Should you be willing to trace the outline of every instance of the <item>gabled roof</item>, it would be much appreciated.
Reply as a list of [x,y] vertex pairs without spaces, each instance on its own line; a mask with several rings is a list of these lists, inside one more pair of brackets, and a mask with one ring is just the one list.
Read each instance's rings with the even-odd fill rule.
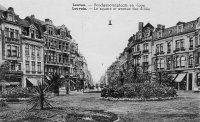
[[154,29],[154,27],[149,23],[148,23],[142,28],[145,29],[148,27],[152,29]]

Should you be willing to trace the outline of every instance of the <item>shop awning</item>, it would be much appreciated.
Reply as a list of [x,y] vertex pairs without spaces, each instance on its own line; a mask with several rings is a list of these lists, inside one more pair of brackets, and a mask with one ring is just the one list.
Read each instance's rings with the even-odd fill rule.
[[178,75],[175,80],[175,82],[181,82],[185,76],[187,74],[185,73],[181,73],[183,74],[178,74]]
[[38,86],[38,82],[37,81],[39,80],[32,78],[27,78],[27,80],[31,82],[33,85],[34,86]]

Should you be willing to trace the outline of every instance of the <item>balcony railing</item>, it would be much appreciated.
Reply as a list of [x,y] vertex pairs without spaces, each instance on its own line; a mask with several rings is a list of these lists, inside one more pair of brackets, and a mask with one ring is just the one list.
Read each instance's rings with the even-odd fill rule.
[[132,52],[132,55],[136,56],[134,55],[140,55],[141,53],[141,51],[135,51],[137,52]]
[[143,53],[148,53],[150,51],[148,50],[143,50]]
[[19,39],[11,37],[5,37],[5,41],[8,42],[14,42],[19,43]]
[[191,46],[190,45],[189,50],[193,50],[193,46]]

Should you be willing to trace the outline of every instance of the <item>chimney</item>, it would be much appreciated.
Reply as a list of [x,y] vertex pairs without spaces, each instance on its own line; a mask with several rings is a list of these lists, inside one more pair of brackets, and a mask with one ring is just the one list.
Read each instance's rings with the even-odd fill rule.
[[143,22],[139,22],[139,25],[138,30],[141,31],[142,31],[143,26]]
[[47,18],[46,17],[45,22],[49,22],[50,20],[51,19]]
[[14,11],[13,7],[9,7],[8,10],[14,12]]
[[160,24],[158,24],[157,27],[157,29],[161,29],[164,30],[165,28],[165,26]]
[[35,18],[35,15],[33,14],[32,13],[31,18]]

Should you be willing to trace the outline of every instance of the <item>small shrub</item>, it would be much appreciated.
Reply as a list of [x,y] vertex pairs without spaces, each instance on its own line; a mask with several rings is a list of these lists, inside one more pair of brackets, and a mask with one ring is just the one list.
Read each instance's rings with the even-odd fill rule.
[[106,97],[123,98],[123,97],[130,98],[142,98],[146,99],[151,98],[159,98],[172,97],[177,96],[175,89],[171,87],[167,86],[163,84],[161,84],[154,82],[145,82],[143,83],[138,83],[126,84],[120,87],[110,88],[106,88],[102,89],[101,93],[101,97]]
[[0,102],[0,107],[7,107],[8,106],[5,101],[6,100],[1,99]]
[[33,92],[33,90],[29,88],[15,87],[11,88],[7,88],[2,92],[0,93],[1,95],[0,96],[3,98],[30,98],[28,97],[32,96]]

